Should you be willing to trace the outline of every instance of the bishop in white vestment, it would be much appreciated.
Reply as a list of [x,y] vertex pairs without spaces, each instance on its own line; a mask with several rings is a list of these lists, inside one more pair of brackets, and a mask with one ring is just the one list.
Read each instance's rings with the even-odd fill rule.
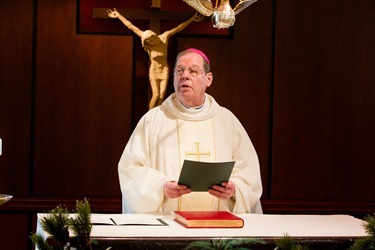
[[[176,63],[176,67],[189,66],[190,68],[184,68],[175,75],[174,83],[176,92],[170,96],[159,106],[148,111],[139,121],[128,142],[121,157],[118,168],[123,202],[123,213],[132,213],[161,212],[180,210],[224,210],[236,213],[262,213],[260,199],[262,192],[262,187],[258,157],[251,141],[244,128],[232,112],[218,104],[213,97],[205,93],[205,86],[201,97],[203,101],[199,106],[189,107],[181,96],[182,88],[194,88],[194,84],[200,84],[197,78],[202,77],[203,84],[209,79],[208,87],[212,80],[198,74],[192,67],[199,66],[206,58],[194,50],[182,56]],[[230,180],[234,183],[235,191],[231,199],[220,199],[206,192],[191,192],[178,198],[169,198],[165,195],[164,186],[167,181],[177,181],[184,159],[211,162],[217,162],[236,161]]]

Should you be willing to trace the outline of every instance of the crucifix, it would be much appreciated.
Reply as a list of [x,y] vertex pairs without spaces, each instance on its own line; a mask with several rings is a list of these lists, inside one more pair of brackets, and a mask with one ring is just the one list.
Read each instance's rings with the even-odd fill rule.
[[[194,14],[194,11],[190,12],[174,11],[163,11],[160,9],[161,5],[161,0],[152,0],[151,9],[148,10],[144,9],[117,9],[118,12],[125,17],[130,20],[150,20],[150,25],[149,29],[153,31],[158,34],[160,33],[160,25],[161,21],[179,21],[186,20]],[[109,8],[93,8],[93,18],[109,18],[107,10]]]
[[196,150],[195,152],[189,152],[185,151],[185,155],[186,157],[189,156],[196,156],[198,161],[200,161],[200,157],[203,156],[209,156],[209,157],[211,156],[210,151],[204,152],[200,151],[200,145],[199,147],[200,143],[199,142],[195,142]]
[[[147,11],[137,10],[139,11],[132,10],[130,14],[122,10],[110,9],[105,10],[106,15],[111,18],[117,18],[130,30],[141,38],[142,46],[149,56],[149,80],[152,92],[152,96],[149,105],[149,110],[159,105],[163,102],[167,87],[169,76],[169,68],[167,60],[168,46],[168,41],[170,37],[184,29],[192,22],[199,22],[203,20],[204,16],[198,13],[195,14],[177,26],[160,34],[160,20],[172,18],[175,20],[177,17],[175,12],[167,13],[160,10],[161,0],[152,0],[152,9]],[[129,17],[133,19],[140,18],[145,19],[145,15],[150,18],[150,29],[144,31],[140,29],[128,20]],[[103,17],[103,9],[94,9],[94,17]],[[181,17],[181,13],[177,12],[180,19]]]

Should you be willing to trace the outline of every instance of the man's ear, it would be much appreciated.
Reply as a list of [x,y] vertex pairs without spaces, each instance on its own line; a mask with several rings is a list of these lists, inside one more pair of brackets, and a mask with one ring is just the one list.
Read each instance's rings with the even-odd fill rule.
[[210,72],[206,74],[207,80],[206,87],[210,87],[211,83],[212,85],[213,79],[213,74]]

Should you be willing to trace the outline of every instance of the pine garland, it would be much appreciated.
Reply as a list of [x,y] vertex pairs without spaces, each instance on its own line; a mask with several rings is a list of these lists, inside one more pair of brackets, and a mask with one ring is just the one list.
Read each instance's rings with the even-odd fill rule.
[[[49,211],[47,216],[41,219],[41,225],[44,231],[51,235],[52,240],[54,244],[52,246],[40,235],[33,233],[29,236],[32,243],[41,250],[53,250],[55,249],[59,250],[80,249],[82,250],[87,249],[91,250],[92,243],[96,243],[91,240],[90,237],[92,227],[91,222],[91,208],[87,198],[85,198],[83,202],[79,201],[76,202],[76,217],[70,218],[69,211],[66,207],[59,205],[56,208]],[[71,229],[75,236],[71,237],[70,238],[69,229]],[[75,246],[71,247],[71,241],[75,241]]]
[[368,236],[365,237],[357,240],[355,242],[351,247],[350,249],[353,250],[375,250],[375,214],[372,216],[369,215],[364,218],[365,222],[364,225],[363,225]]
[[199,241],[193,242],[187,246],[184,250],[247,250],[250,248],[245,248],[244,245],[247,244],[266,244],[264,243],[266,242],[261,239],[249,238],[245,238],[241,239],[220,239],[208,241]]
[[296,244],[293,240],[288,234],[284,234],[284,235],[282,238],[278,239],[275,240],[275,244],[276,246],[275,250],[306,250],[310,249],[308,247],[304,245]]

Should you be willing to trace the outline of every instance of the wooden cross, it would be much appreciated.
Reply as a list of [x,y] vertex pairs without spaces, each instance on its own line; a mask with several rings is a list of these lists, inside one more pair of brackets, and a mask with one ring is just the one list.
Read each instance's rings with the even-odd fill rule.
[[185,155],[186,157],[189,156],[196,156],[198,161],[200,161],[200,157],[203,155],[204,156],[209,156],[210,158],[211,154],[210,156],[210,151],[205,152],[201,152],[199,147],[200,143],[199,142],[195,142],[196,147],[196,151],[194,152],[189,152],[185,151]]
[[[149,28],[143,28],[143,30],[149,29],[153,31],[157,34],[161,34],[161,22],[168,22],[167,27],[170,23],[175,22],[181,23],[193,16],[196,11],[188,6],[187,4],[173,0],[163,0],[163,4],[172,4],[176,6],[175,4],[185,4],[188,11],[172,11],[162,10],[161,5],[161,0],[152,0],[151,9],[117,9],[117,11],[127,19],[131,21],[144,21],[149,20],[150,22]],[[149,71],[136,67],[135,71],[136,79],[133,80],[133,90],[134,96],[138,96],[132,100],[132,127],[134,127],[143,114],[148,111],[148,105],[150,98],[150,88],[148,78],[144,73]],[[194,34],[207,35],[210,37],[213,35],[223,35],[227,36],[229,33],[224,29],[213,29],[209,17],[206,21],[200,22],[195,29]],[[96,8],[94,3],[88,3],[93,10],[92,15],[93,19],[109,19],[107,11],[110,8]],[[145,66],[147,63],[146,58],[144,55],[144,50],[140,43],[133,43],[135,53],[134,54],[135,60],[138,62],[144,62]],[[175,45],[176,41],[173,39],[169,41],[168,61],[176,56]],[[82,23],[79,24],[80,30],[81,26],[86,32],[88,32],[102,28],[95,26],[95,22],[91,23],[85,23],[86,26],[82,26]],[[175,91],[172,84],[168,84],[167,92],[165,96],[167,96]],[[127,29],[122,28],[123,32],[128,33]],[[173,61],[168,63],[173,66]],[[90,16],[91,18],[91,13],[86,13]],[[148,93],[148,95],[144,95],[144,93]],[[135,34],[131,32],[133,36]]]
[[[152,2],[151,9],[147,10],[148,9],[117,9],[117,11],[127,19],[130,20],[150,20],[150,30],[154,31],[156,34],[160,34],[160,25],[161,21],[184,21],[191,17],[195,13],[194,11],[190,12],[172,11],[164,11],[160,10],[161,0],[153,0]],[[108,8],[93,8],[93,18],[109,18],[107,12]]]

